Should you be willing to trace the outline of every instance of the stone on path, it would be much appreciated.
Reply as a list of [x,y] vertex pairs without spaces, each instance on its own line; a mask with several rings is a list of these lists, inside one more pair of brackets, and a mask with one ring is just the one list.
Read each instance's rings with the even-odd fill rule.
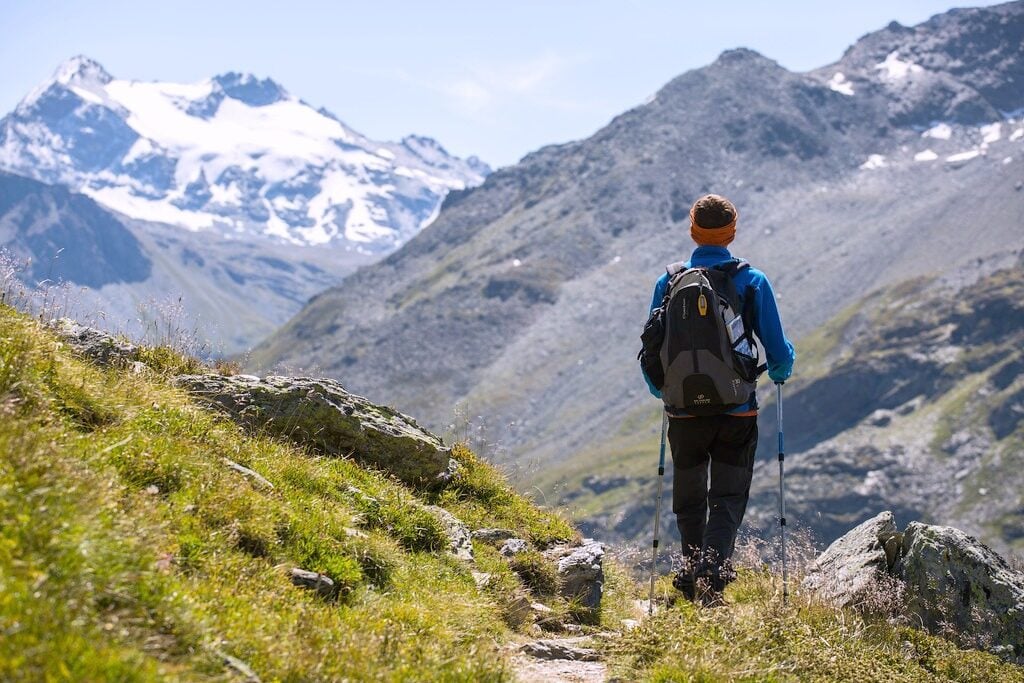
[[559,593],[568,600],[578,600],[582,606],[592,610],[600,609],[604,580],[603,567],[604,544],[586,538],[580,546],[556,546],[543,553],[547,558],[556,562],[559,581]]

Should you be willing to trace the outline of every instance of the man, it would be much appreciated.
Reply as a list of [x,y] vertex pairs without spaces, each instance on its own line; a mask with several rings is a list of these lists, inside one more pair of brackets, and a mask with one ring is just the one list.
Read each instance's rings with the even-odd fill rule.
[[[729,562],[748,501],[758,432],[756,397],[752,392],[748,401],[721,414],[706,416],[694,416],[667,405],[670,419],[668,433],[674,468],[673,507],[682,541],[684,560],[682,570],[672,583],[692,601],[699,595],[706,604],[721,604],[724,587],[734,576]],[[732,277],[741,310],[766,352],[769,377],[776,382],[783,382],[790,377],[795,357],[793,346],[785,337],[772,288],[765,274],[751,266],[736,270]],[[706,195],[695,202],[691,210],[691,237],[698,245],[684,267],[714,267],[734,260],[727,247],[734,240],[738,215],[736,208],[729,200],[717,195]],[[666,272],[657,282],[651,305],[652,312],[663,304],[670,277]],[[644,376],[653,395],[661,399],[661,393],[645,372]]]

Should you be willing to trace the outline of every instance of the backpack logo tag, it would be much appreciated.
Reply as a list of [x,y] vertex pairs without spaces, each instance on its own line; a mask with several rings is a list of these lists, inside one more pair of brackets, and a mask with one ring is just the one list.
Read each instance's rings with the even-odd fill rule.
[[699,313],[701,317],[705,317],[707,313],[707,300],[704,294],[702,292],[699,296],[697,303]]

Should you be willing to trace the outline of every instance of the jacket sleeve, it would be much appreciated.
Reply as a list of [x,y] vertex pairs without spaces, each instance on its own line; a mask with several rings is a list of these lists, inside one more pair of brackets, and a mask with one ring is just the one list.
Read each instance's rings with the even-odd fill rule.
[[[666,272],[656,283],[649,310],[649,314],[661,305],[667,287],[668,275]],[[652,383],[650,379],[645,372],[641,369],[645,381],[651,394],[657,398],[661,399],[661,392]]]
[[755,280],[754,287],[755,332],[764,347],[766,352],[769,377],[775,382],[783,382],[791,376],[796,355],[793,344],[786,338],[773,289],[767,277],[762,274]]

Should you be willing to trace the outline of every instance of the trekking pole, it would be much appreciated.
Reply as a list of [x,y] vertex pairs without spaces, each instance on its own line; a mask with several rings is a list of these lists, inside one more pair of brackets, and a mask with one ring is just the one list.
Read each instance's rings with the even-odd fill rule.
[[663,485],[665,465],[666,436],[668,424],[668,413],[663,410],[659,459],[657,491],[655,513],[653,524],[654,528],[654,536],[652,552],[652,560],[648,612],[649,616],[653,614],[653,604],[660,529],[660,516],[663,493]]
[[781,555],[783,586],[783,604],[788,603],[788,580],[786,558],[786,524],[785,501],[784,470],[784,444],[783,429],[782,382],[776,382],[777,392],[777,414],[779,481],[779,500],[781,548]]

